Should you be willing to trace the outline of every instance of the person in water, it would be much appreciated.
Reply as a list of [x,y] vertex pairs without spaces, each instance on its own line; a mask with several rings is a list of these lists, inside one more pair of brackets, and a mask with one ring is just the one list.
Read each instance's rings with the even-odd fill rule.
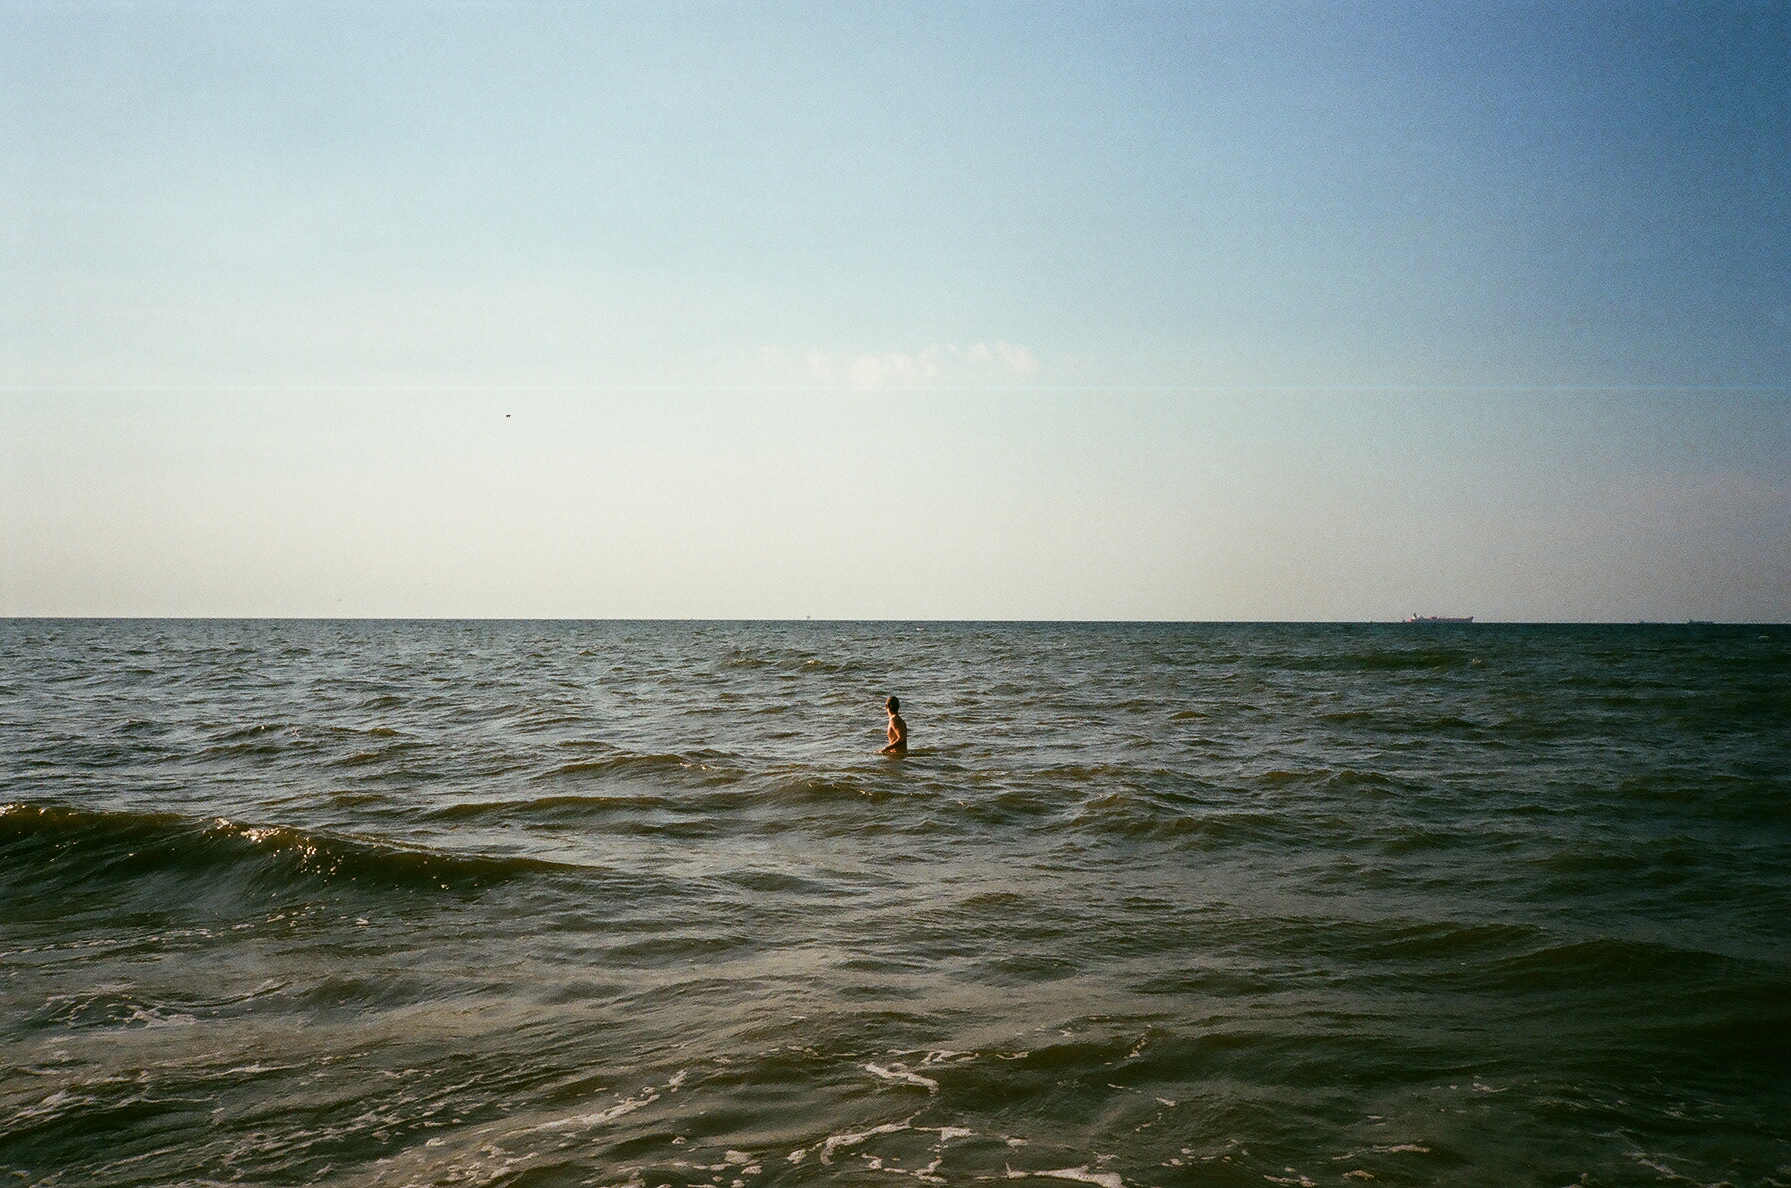
[[878,753],[895,756],[903,756],[907,753],[908,729],[906,724],[899,713],[899,699],[891,695],[886,702],[886,709],[888,714],[887,745]]

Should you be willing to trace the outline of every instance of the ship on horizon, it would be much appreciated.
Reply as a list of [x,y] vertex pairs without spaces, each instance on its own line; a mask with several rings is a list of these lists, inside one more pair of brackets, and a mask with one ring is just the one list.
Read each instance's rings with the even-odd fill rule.
[[1411,624],[1450,623],[1471,623],[1475,620],[1473,615],[1457,617],[1453,616],[1423,615],[1414,613],[1406,618],[1403,622]]

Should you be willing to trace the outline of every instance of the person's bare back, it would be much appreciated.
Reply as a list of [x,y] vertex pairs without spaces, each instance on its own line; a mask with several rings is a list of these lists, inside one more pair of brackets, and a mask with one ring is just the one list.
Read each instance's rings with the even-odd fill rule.
[[903,756],[907,753],[908,729],[906,724],[899,713],[899,699],[891,695],[886,702],[886,708],[888,715],[888,726],[887,730],[888,744],[878,753],[895,756]]

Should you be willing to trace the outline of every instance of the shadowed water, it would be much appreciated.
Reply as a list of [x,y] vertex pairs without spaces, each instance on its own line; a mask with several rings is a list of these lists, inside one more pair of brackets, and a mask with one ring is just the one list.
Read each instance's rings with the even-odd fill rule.
[[[0,631],[0,1164],[24,1184],[639,1184],[970,1183],[1013,1176],[1104,1185],[1791,1183],[1791,628],[1720,627],[10,621]],[[878,757],[885,695],[900,694],[915,748],[905,761]]]

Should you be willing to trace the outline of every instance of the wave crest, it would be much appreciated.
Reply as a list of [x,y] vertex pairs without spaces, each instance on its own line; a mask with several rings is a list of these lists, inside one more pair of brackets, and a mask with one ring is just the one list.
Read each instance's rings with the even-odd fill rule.
[[100,891],[110,886],[172,873],[184,880],[214,878],[247,879],[256,890],[301,884],[358,884],[366,887],[466,891],[559,867],[538,859],[446,853],[397,845],[391,842],[278,825],[248,825],[221,818],[198,820],[174,814],[91,810],[53,804],[14,803],[0,806],[0,862],[8,882],[34,898]]

